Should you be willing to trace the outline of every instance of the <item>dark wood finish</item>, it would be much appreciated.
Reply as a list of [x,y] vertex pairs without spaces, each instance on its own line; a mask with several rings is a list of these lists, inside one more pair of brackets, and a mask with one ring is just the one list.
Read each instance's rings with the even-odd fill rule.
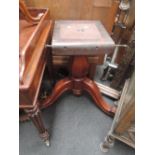
[[105,113],[111,116],[113,116],[114,115],[116,110],[115,107],[111,106],[104,101],[97,86],[93,81],[88,78],[87,77],[89,65],[86,56],[73,56],[71,71],[71,77],[61,80],[56,84],[50,96],[41,103],[40,104],[41,108],[44,108],[49,106],[52,104],[66,91],[72,90],[73,94],[77,95],[77,96],[81,95],[83,90],[87,92],[91,95],[95,102],[98,107],[102,109]]
[[[135,0],[130,0],[132,1],[127,1],[125,2],[129,2],[130,6],[128,10],[124,11],[125,10],[119,10],[119,14],[118,19],[115,25],[113,32],[114,33],[113,38],[118,44],[128,44],[131,49],[124,48],[120,48],[118,49],[118,53],[116,57],[115,63],[119,64],[111,84],[111,88],[112,87],[116,89],[121,89],[126,79],[131,76],[132,73],[134,69],[134,61],[135,57],[134,48],[134,43],[135,37],[134,39],[135,31]],[[124,27],[120,26],[120,22],[123,26]]]
[[[47,53],[48,53],[45,47],[46,44],[50,42],[51,36],[52,25],[52,21],[50,20],[49,11],[48,9],[44,9],[26,8],[25,4],[21,0],[20,3],[20,14],[19,25],[20,29],[19,34],[19,57],[20,61],[19,68],[20,83],[19,90],[19,103],[20,103],[19,107],[22,111],[23,109],[32,121],[38,130],[40,136],[46,144],[47,145],[49,145],[49,135],[46,129],[45,128],[41,118],[41,115],[38,104],[38,96],[42,79],[46,64],[47,60]],[[42,15],[40,19],[36,18],[39,14],[43,14]]]
[[111,83],[111,87],[117,89],[121,89],[122,86],[127,78],[132,74],[134,70],[134,66],[136,65],[134,65],[135,59],[134,61],[135,57],[135,51],[134,47],[131,47],[131,49],[126,49],[124,56],[123,56],[121,61],[116,72],[114,77]]

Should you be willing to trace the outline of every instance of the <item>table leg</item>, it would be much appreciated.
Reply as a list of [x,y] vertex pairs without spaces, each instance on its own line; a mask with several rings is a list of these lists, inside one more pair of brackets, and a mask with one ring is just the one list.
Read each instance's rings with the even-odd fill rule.
[[43,101],[39,103],[41,109],[44,108],[45,108],[53,104],[64,92],[72,89],[72,82],[69,78],[65,78],[65,79],[58,81],[54,87],[50,95]]
[[76,92],[81,92],[83,90],[87,91],[92,97],[97,105],[97,106],[101,108],[101,110],[105,112],[107,114],[111,116],[114,116],[116,109],[114,106],[110,106],[109,104],[105,102],[100,92],[98,87],[97,86],[94,81],[88,78],[87,77],[89,68],[89,64],[86,56],[75,56],[73,57],[72,70],[72,76],[73,86],[73,90],[76,90]]
[[83,82],[83,88],[91,95],[95,102],[98,107],[107,114],[111,116],[115,116],[114,115],[116,111],[116,108],[115,107],[110,105],[107,103],[106,102],[103,98],[101,94],[99,89],[95,83],[96,82],[94,82],[91,80],[87,78],[85,78]]
[[41,114],[41,113],[37,105],[32,109],[26,109],[25,111],[28,115],[32,121],[33,123],[36,127],[39,133],[41,138],[45,143],[48,147],[50,145],[49,140],[49,134],[47,130],[46,130],[42,121]]
[[86,56],[74,56],[72,60],[71,73],[71,77],[59,81],[55,86],[50,96],[44,101],[40,104],[42,109],[54,103],[62,93],[66,92],[64,91],[72,90],[73,94],[77,95],[77,96],[81,95],[83,90],[87,91],[93,98],[98,107],[100,107],[102,111],[111,116],[112,116],[115,114],[116,108],[113,106],[111,106],[107,103],[103,99],[98,87],[97,86],[94,82],[94,81],[88,78],[87,78],[89,66],[89,64]]

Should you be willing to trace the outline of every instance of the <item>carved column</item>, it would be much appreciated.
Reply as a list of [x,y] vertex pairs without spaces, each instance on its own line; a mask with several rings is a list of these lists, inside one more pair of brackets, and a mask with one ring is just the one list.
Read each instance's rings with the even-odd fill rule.
[[41,114],[40,110],[37,104],[33,107],[35,108],[30,109],[26,109],[25,111],[28,115],[32,121],[33,123],[36,127],[42,140],[44,141],[47,146],[48,146],[50,145],[49,140],[49,134],[47,130],[47,128],[46,130],[42,121]]

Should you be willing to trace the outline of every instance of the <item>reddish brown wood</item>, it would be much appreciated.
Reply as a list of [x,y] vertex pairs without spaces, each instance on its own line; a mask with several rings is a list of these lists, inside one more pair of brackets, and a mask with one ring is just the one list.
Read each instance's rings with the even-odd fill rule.
[[56,99],[58,99],[59,96],[66,91],[71,90],[72,90],[75,95],[81,95],[82,91],[84,90],[88,92],[91,95],[95,102],[98,107],[107,114],[111,116],[112,116],[115,114],[116,108],[112,106],[105,102],[101,95],[101,94],[97,86],[94,82],[94,81],[88,78],[87,77],[89,66],[88,61],[86,56],[73,56],[71,70],[71,77],[61,80],[56,84],[51,94],[45,101],[40,104],[42,109],[43,108],[44,108],[53,104]]
[[83,82],[83,86],[84,90],[85,90],[91,95],[98,107],[100,107],[103,111],[109,115],[114,116],[115,112],[116,112],[116,108],[114,106],[110,106],[103,98],[101,95],[100,91],[96,84],[91,80],[87,78],[85,78]]
[[[22,65],[25,65],[23,74],[20,80],[20,83],[22,80],[22,84],[24,82],[25,87],[29,87],[30,86],[32,81],[32,77],[34,76],[37,64],[40,60],[40,55],[41,57],[44,50],[44,46],[48,39],[51,29],[52,21],[49,20],[49,10],[47,9],[43,9],[45,10],[40,10],[40,12],[44,13],[43,17],[37,25],[32,25],[34,24],[29,23],[24,19],[21,17],[19,21],[19,29],[20,27],[19,36],[19,45],[20,49],[19,50],[19,54],[20,60],[22,60],[19,66],[21,71]],[[36,12],[36,10],[35,9],[31,9],[30,12]],[[33,63],[34,65],[31,64]]]
[[41,114],[41,113],[39,109],[37,103],[34,108],[30,110],[31,109],[25,109],[25,111],[28,115],[29,117],[32,121],[36,127],[40,135],[41,139],[44,139],[42,140],[49,143],[49,133],[47,132],[47,128],[46,130],[42,121]]
[[84,56],[75,56],[77,57],[73,57],[73,61],[71,69],[72,73],[72,78],[71,78],[73,82],[73,86],[72,90],[74,95],[81,95],[82,93],[83,88],[82,90],[83,85],[82,84],[83,78],[87,76],[88,72],[89,65],[88,62],[87,58]]
[[[71,56],[66,56],[56,55],[52,55],[51,60],[53,65],[52,70],[52,72],[56,72],[58,68],[62,67],[67,69],[68,71],[70,67],[69,65],[69,61]],[[94,79],[94,78],[96,71],[96,67],[97,65],[101,65],[103,62],[103,61],[102,57],[98,56],[88,56],[88,61],[90,65],[88,73],[88,77],[92,79]],[[53,76],[52,77],[53,79]]]
[[45,46],[50,40],[51,36],[52,22],[49,18],[49,10],[47,9],[32,9],[26,8],[26,11],[31,11],[32,15],[40,13],[43,13],[41,20],[37,21],[37,24],[35,18],[35,24],[34,26],[34,21],[32,22],[24,18],[23,17],[21,11],[20,13],[19,28],[20,26],[19,37],[19,59],[20,57],[19,72],[21,73],[21,69],[24,67],[23,74],[20,74],[20,79],[19,84],[20,82],[19,89],[19,104],[20,102],[19,108],[25,111],[32,121],[38,130],[41,137],[45,142],[47,146],[48,144],[49,146],[49,135],[46,129],[45,128],[41,118],[41,116],[38,105],[38,96],[42,79],[47,59],[47,54]]
[[42,16],[33,17],[30,13],[26,6],[24,1],[23,0],[19,0],[19,9],[27,21],[31,23],[36,24],[40,21],[41,17]]
[[57,83],[49,96],[50,97],[48,97],[43,101],[39,103],[41,104],[39,104],[41,108],[45,108],[53,104],[58,98],[59,97],[66,91],[71,90],[72,88],[72,81],[68,78],[61,80],[58,82]]
[[[22,82],[19,87],[20,91],[19,101],[20,103],[20,108],[33,108],[36,103],[40,86],[46,63],[46,54],[45,44],[48,43],[48,38],[51,38],[51,33],[52,23],[49,19],[49,11],[50,10],[46,9],[43,11],[44,15],[39,23],[35,27],[31,33],[27,33],[28,29],[32,29],[33,25],[31,23],[28,27],[28,25],[24,25],[26,26],[22,28],[21,29],[22,25],[20,25],[20,47],[21,47],[19,52],[20,58],[22,57],[25,61],[25,67],[22,78]],[[20,66],[24,65],[21,61]],[[25,41],[23,38],[24,36],[26,39]],[[23,20],[22,18],[20,21]]]

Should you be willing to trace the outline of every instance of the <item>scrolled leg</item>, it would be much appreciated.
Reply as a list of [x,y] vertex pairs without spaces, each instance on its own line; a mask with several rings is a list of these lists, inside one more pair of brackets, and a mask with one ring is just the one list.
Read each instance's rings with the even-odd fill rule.
[[28,115],[37,129],[41,138],[45,143],[48,147],[50,145],[49,140],[49,134],[47,130],[47,128],[46,130],[42,121],[41,114],[41,113],[37,105],[32,109],[26,109],[25,111]]
[[115,106],[112,106],[105,102],[102,97],[98,87],[97,86],[93,81],[87,78],[86,77],[83,81],[83,88],[91,95],[98,107],[99,107],[107,114],[111,116],[115,116],[114,115],[116,111],[116,110]]
[[51,93],[45,100],[40,102],[39,104],[41,109],[44,108],[45,108],[51,105],[65,92],[72,89],[72,80],[68,79],[70,78],[67,78],[63,79],[57,82],[57,83],[53,89]]

